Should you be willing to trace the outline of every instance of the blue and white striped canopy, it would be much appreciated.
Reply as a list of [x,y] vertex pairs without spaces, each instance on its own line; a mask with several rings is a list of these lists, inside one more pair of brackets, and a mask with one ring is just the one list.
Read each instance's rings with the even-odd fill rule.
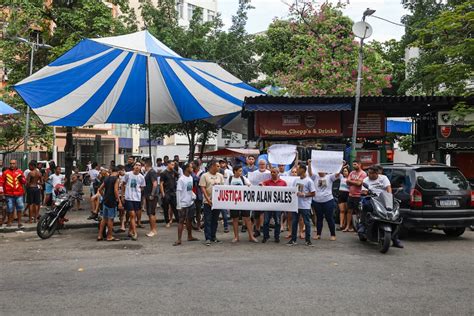
[[240,111],[245,97],[260,95],[262,92],[248,85],[225,70],[215,63],[182,58],[146,31],[142,31],[133,34],[104,38],[83,40],[70,50],[52,63],[15,85],[15,89],[45,124],[59,126],[78,126],[107,123],[148,124],[147,87],[149,85],[150,117],[152,124],[173,123],[222,116]]
[[4,102],[0,100],[0,115],[3,115],[16,114],[20,112],[18,111]]

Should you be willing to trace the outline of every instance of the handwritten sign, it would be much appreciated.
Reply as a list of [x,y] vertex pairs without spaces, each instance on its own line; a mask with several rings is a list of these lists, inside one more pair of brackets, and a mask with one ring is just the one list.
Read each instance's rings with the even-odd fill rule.
[[274,144],[268,148],[268,160],[271,164],[282,165],[289,165],[295,160],[297,151],[296,152],[297,145],[279,144]]
[[342,167],[343,161],[343,151],[330,151],[316,150],[312,150],[311,155],[311,165],[313,173],[321,172],[324,173],[339,173]]
[[266,172],[261,172],[258,170],[256,170],[256,171],[248,173],[248,179],[252,185],[258,185],[262,182],[270,179],[271,178],[271,174],[270,171]]
[[279,211],[298,212],[298,204],[297,191],[296,187],[283,187],[261,186],[254,186],[250,187],[242,186],[217,185],[213,187],[212,202],[212,209],[244,210],[269,211]]

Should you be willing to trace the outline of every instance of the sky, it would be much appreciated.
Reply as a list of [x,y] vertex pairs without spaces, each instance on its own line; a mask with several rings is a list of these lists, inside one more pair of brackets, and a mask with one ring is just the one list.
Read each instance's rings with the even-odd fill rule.
[[[288,15],[288,3],[294,3],[295,0],[252,0],[252,5],[256,8],[249,12],[248,17],[247,31],[252,34],[266,30],[275,17],[284,18]],[[350,0],[343,12],[354,21],[360,21],[362,17],[362,13],[368,8],[376,10],[374,15],[396,22],[400,23],[401,17],[407,13],[401,5],[401,0]],[[375,18],[368,17],[366,21],[373,27],[373,35],[367,40],[385,41],[391,39],[400,39],[404,33],[404,28]],[[218,10],[221,14],[226,27],[231,26],[231,17],[236,12],[238,5],[238,0],[218,0]],[[337,0],[332,1],[337,2]]]

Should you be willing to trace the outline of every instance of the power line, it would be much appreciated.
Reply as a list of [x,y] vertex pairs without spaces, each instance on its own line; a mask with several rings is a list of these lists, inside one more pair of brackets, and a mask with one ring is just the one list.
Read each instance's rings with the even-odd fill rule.
[[406,25],[391,21],[387,19],[373,15],[369,16],[375,18],[376,18],[392,24],[403,27],[407,27]]

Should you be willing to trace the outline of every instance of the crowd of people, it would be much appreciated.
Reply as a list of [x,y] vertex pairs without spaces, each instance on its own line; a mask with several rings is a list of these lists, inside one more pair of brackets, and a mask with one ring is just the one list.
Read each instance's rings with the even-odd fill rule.
[[[233,231],[232,243],[240,242],[240,233],[247,233],[249,243],[267,243],[270,239],[270,230],[273,229],[273,241],[279,243],[283,232],[289,246],[297,244],[298,238],[303,240],[307,246],[312,246],[312,241],[321,239],[325,220],[329,229],[331,241],[335,241],[337,229],[343,232],[354,232],[357,227],[353,227],[353,215],[358,213],[361,196],[367,193],[364,183],[373,191],[391,191],[390,183],[379,165],[368,168],[369,177],[357,160],[353,162],[351,168],[345,162],[339,174],[313,172],[310,159],[304,163],[296,160],[290,168],[284,165],[273,166],[262,159],[257,161],[255,156],[247,156],[243,164],[236,160],[231,164],[226,160],[212,160],[205,165],[199,159],[182,164],[178,156],[171,160],[166,156],[154,162],[146,159],[138,161],[129,156],[126,165],[116,165],[113,161],[108,169],[95,163],[89,164],[91,214],[88,218],[100,221],[97,240],[118,241],[114,234],[114,221],[117,216],[121,226],[116,232],[123,232],[132,240],[138,240],[138,228],[145,228],[142,222],[142,213],[146,212],[149,219],[150,229],[146,236],[153,237],[158,234],[157,225],[158,206],[161,206],[166,229],[177,223],[177,239],[173,246],[180,246],[183,241],[182,236],[185,228],[189,242],[200,240],[193,235],[204,232],[204,244],[208,246],[222,242],[215,236],[221,219],[224,233],[230,233],[229,222]],[[11,160],[8,168],[4,168],[0,177],[0,200],[6,201],[1,224],[5,222],[10,226],[16,217],[19,229],[23,228],[21,217],[23,211],[27,212],[28,222],[35,222],[39,217],[40,204],[49,205],[54,200],[57,189],[63,187],[65,180],[60,168],[50,161],[49,168],[43,168],[34,161],[30,162],[28,170],[24,172],[17,168],[16,160]],[[265,186],[297,186],[298,209],[285,212],[278,211],[222,210],[212,208],[213,186],[223,184],[242,186],[260,185]],[[72,194],[82,194],[83,182],[76,169],[71,178]],[[263,182],[251,184],[247,176],[252,172],[268,174]],[[337,200],[333,195],[333,183],[339,180]],[[339,225],[336,229],[334,211],[339,211]],[[394,246],[403,247],[398,239],[394,238]],[[280,176],[291,176],[292,181],[282,180]],[[313,224],[317,230],[312,234]],[[80,203],[75,208],[80,209]]]

